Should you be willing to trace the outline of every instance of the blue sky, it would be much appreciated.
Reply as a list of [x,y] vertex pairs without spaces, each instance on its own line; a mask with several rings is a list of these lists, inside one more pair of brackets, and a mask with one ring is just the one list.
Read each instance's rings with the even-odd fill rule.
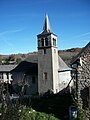
[[58,49],[66,49],[76,47],[82,47],[86,45],[90,40],[90,0],[0,0],[0,54],[9,54],[22,53],[26,53],[30,52],[37,51],[37,34],[39,34],[42,30],[44,23],[45,17],[45,13],[47,13],[49,17],[50,23],[52,30],[58,37]]

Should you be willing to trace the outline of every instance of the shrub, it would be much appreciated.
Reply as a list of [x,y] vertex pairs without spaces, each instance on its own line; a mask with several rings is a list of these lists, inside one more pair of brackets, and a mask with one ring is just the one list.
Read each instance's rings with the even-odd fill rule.
[[59,120],[52,115],[49,115],[42,112],[41,114],[41,112],[37,112],[31,108],[23,108],[20,116],[19,120]]
[[7,107],[3,106],[1,107],[0,110],[0,120],[60,120],[56,118],[52,115],[44,114],[46,113],[37,112],[30,107],[22,106],[15,105],[17,106],[10,105],[12,106],[5,106]]

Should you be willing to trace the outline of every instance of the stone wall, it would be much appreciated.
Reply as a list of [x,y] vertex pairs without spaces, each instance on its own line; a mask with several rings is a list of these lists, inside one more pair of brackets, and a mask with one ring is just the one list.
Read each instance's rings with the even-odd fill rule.
[[88,98],[89,94],[90,94],[88,89],[90,85],[90,46],[89,46],[84,50],[86,51],[82,51],[84,52],[80,55],[79,59],[79,63],[77,69],[77,90],[78,100],[81,104],[81,105],[83,108],[88,107],[89,100],[89,96]]

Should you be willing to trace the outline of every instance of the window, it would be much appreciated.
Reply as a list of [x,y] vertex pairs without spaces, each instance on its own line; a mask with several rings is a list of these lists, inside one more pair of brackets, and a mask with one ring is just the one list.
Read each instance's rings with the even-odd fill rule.
[[56,39],[53,38],[53,45],[56,46]]
[[11,79],[13,79],[13,76],[11,74]]
[[40,47],[40,40],[38,40],[38,47]]
[[54,49],[54,53],[56,53],[56,49]]
[[9,78],[9,73],[6,73],[7,77],[8,80]]
[[46,54],[46,49],[44,49],[44,54]]
[[47,80],[47,72],[44,72],[43,76],[44,80]]
[[51,46],[51,40],[48,40],[48,45]]
[[42,37],[41,41],[41,45],[44,46],[44,39]]
[[32,76],[32,83],[35,84],[35,76]]
[[3,73],[0,73],[0,79],[3,79]]
[[45,38],[45,45],[48,46],[48,38]]

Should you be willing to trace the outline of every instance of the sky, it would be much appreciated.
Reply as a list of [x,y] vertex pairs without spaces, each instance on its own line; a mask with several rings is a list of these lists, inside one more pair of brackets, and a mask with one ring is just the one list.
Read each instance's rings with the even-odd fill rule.
[[52,30],[58,37],[58,48],[59,50],[72,48],[77,47],[84,47],[89,41],[90,43],[90,0],[0,0],[0,54],[10,54],[25,53],[37,51],[37,35],[42,32],[43,27],[45,18],[45,15],[47,12],[49,19]]

